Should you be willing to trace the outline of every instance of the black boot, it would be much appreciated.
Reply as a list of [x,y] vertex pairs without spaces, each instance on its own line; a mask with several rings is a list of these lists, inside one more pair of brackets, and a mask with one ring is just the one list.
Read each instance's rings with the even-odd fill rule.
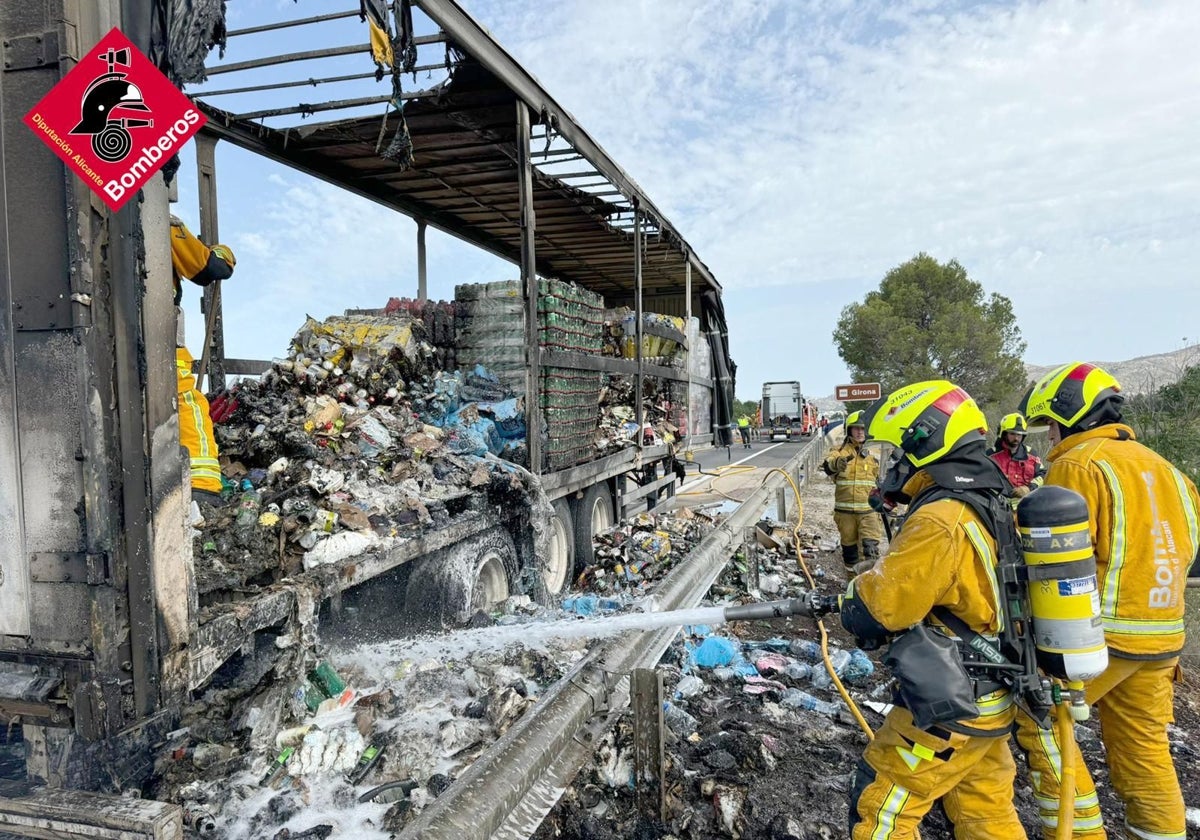
[[872,568],[879,559],[881,555],[880,544],[878,540],[862,540],[862,548],[863,560],[856,565],[854,570],[855,574],[860,574]]
[[857,545],[843,545],[841,548],[843,556],[843,562],[847,572],[848,577],[853,577],[855,574],[854,568],[859,561],[859,550]]

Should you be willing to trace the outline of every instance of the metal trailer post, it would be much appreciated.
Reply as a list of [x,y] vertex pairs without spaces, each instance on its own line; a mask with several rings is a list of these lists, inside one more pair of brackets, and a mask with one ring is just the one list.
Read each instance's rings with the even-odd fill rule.
[[[219,392],[225,389],[223,325],[220,288],[222,283],[218,282],[203,288],[202,305],[206,327],[197,387],[203,392],[204,376],[208,376],[209,391]],[[219,242],[217,194],[215,163],[215,149],[219,138],[202,130],[195,138],[200,220],[200,238],[207,245],[211,246]]]
[[635,416],[637,427],[637,442],[639,450],[644,446],[644,413],[643,398],[644,376],[643,341],[643,297],[641,213],[635,199],[634,206],[634,224],[633,228],[635,263],[635,326],[637,371],[634,391],[635,407]]
[[693,428],[691,411],[692,403],[692,373],[694,362],[693,353],[698,352],[697,348],[690,346],[690,323],[692,316],[692,255],[688,252],[685,267],[685,336],[689,336],[688,357],[688,375],[686,399],[686,421],[685,438],[688,442],[688,449],[691,450],[691,437]]
[[518,171],[520,206],[522,287],[525,300],[526,382],[526,432],[530,471],[537,475],[542,472],[541,412],[539,395],[540,355],[538,320],[538,288],[535,245],[536,221],[532,192],[532,167],[530,155],[530,114],[522,100],[516,102]]
[[422,219],[417,219],[417,258],[418,280],[417,297],[418,301],[423,302],[427,300],[427,262],[426,239],[427,223]]

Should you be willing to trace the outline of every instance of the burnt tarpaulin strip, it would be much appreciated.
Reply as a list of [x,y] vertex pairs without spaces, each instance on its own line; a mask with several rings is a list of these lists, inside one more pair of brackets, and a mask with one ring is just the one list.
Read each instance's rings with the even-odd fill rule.
[[226,5],[224,0],[155,0],[161,6],[167,9],[166,65],[159,58],[155,61],[177,85],[199,83],[206,80],[205,61],[212,47],[217,46],[223,58],[226,45]]
[[398,0],[393,6],[396,24],[398,60],[397,65],[402,72],[413,72],[417,63],[417,50],[413,25],[411,0]]
[[713,409],[714,443],[719,446],[727,446],[732,444],[731,429],[736,366],[729,355],[728,342],[728,329],[722,301],[714,291],[706,291],[701,294],[702,329],[707,337],[713,358]]
[[373,58],[381,71],[385,70],[390,71],[394,64],[394,56],[391,39],[388,27],[387,8],[386,0],[360,0],[360,18],[367,22],[370,32],[370,45]]

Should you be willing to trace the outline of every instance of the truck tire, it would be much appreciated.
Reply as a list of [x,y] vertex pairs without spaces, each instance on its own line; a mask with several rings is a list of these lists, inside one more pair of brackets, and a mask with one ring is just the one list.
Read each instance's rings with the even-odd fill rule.
[[548,594],[554,597],[566,590],[574,579],[576,571],[576,536],[571,508],[566,499],[559,499],[553,502],[553,514],[550,521],[550,537],[547,556],[542,571],[544,583]]
[[446,626],[461,623],[479,610],[487,610],[508,598],[516,589],[518,574],[518,555],[512,539],[505,528],[497,526],[415,562],[409,577],[405,601],[406,612]]
[[615,524],[612,499],[607,482],[590,486],[576,506],[574,520],[575,542],[575,561],[578,569],[595,563],[593,536],[609,529]]

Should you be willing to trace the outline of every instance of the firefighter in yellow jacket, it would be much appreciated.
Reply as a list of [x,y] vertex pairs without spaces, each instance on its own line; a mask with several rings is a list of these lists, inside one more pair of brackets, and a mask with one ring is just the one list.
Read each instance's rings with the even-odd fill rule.
[[[181,443],[189,451],[191,483],[194,492],[219,494],[222,488],[218,449],[214,436],[208,401],[196,386],[196,378],[192,372],[193,358],[184,346],[182,312],[178,318],[176,359]],[[171,216],[171,248],[174,277],[175,301],[177,308],[182,300],[182,281],[187,280],[203,287],[232,275],[236,261],[230,248],[219,244],[210,249],[191,233],[181,220]]]
[[[929,381],[902,388],[866,410],[870,438],[889,441],[903,452],[888,470],[881,489],[888,501],[911,506],[901,528],[881,562],[852,581],[842,604],[841,620],[846,629],[871,647],[890,637],[900,637],[889,650],[888,661],[901,683],[913,679],[931,692],[923,705],[902,692],[858,765],[850,800],[850,835],[853,840],[910,840],[922,818],[940,798],[959,840],[1015,840],[1026,837],[1013,804],[1014,763],[1008,740],[1014,718],[1014,702],[1006,686],[983,677],[969,677],[959,669],[956,676],[937,659],[932,666],[891,660],[904,638],[938,637],[942,645],[957,644],[946,624],[961,624],[988,639],[1002,631],[1004,618],[996,575],[997,543],[992,525],[964,500],[964,494],[977,494],[992,523],[1011,515],[1001,495],[1006,487],[998,468],[986,455],[986,417],[966,392],[947,381]],[[958,702],[952,707],[934,696],[956,685]]]
[[856,411],[847,416],[845,438],[842,444],[830,452],[823,463],[823,470],[835,480],[835,497],[834,518],[839,532],[843,559],[848,575],[871,565],[879,558],[884,526],[879,514],[870,507],[869,495],[876,487],[879,474],[879,460],[863,446],[867,435],[862,411]]
[[[1173,465],[1135,440],[1133,430],[1122,422],[1120,388],[1115,378],[1099,367],[1072,362],[1048,373],[1031,388],[1021,409],[1032,426],[1047,426],[1051,446],[1046,484],[1068,488],[1082,495],[1088,504],[1106,640],[1110,653],[1108,669],[1085,686],[1088,705],[1097,705],[1112,785],[1124,803],[1127,834],[1132,838],[1163,840],[1186,837],[1185,809],[1169,749],[1167,727],[1173,720],[1173,685],[1184,640],[1184,591],[1188,570],[1200,550],[1198,527],[1200,503],[1194,484]],[[1058,743],[1021,713],[1017,738],[1027,754],[1045,836],[1053,838],[1058,821],[1058,795],[1062,761]],[[1075,837],[1105,838],[1095,787],[1076,747]]]

